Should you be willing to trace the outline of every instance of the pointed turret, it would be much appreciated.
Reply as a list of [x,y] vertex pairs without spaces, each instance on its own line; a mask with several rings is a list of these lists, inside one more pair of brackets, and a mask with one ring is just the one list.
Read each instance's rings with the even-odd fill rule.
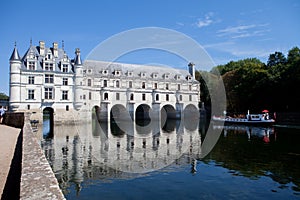
[[83,92],[82,84],[83,80],[83,67],[80,55],[80,49],[76,47],[74,63],[75,79],[75,99],[74,106],[76,110],[80,110],[81,106],[82,108],[83,102],[82,98]]
[[20,84],[21,76],[20,78],[21,61],[16,45],[16,43],[12,54],[9,61],[10,61],[10,88],[9,95],[10,97],[9,102],[10,110],[15,111],[19,108],[20,104]]
[[21,60],[17,49],[16,44],[15,45],[14,49],[10,58],[10,61],[15,60],[21,61],[19,60]]

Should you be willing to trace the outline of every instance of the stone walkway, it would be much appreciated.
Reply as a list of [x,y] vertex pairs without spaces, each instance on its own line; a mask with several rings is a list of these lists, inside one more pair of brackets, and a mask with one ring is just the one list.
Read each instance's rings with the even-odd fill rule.
[[16,145],[18,136],[19,136],[21,129],[19,129],[0,124],[0,197],[2,196],[3,190],[5,186],[6,180],[9,172],[12,159],[13,158]]

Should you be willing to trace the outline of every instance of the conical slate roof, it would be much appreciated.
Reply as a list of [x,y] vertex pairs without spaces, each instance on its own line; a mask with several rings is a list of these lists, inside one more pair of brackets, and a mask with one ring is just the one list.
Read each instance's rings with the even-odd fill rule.
[[12,60],[21,60],[16,46],[15,46],[12,54],[10,58],[10,62]]

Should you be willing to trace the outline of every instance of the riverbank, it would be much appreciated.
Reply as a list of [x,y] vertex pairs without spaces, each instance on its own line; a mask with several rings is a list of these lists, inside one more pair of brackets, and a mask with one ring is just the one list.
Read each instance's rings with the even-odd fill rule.
[[21,129],[17,128],[15,128],[0,124],[0,175],[0,193],[2,198],[5,191],[6,183],[8,179],[9,174],[17,143],[17,141],[21,131]]
[[[0,125],[0,154],[1,158],[0,163],[0,168],[3,173],[1,181],[2,188],[1,200],[20,200],[37,200],[41,199],[46,200],[64,200],[65,198],[60,189],[56,178],[42,150],[36,134],[32,130],[30,122],[30,115],[26,113],[7,113],[4,122],[6,125]],[[14,129],[18,130],[17,135],[11,133]],[[11,126],[16,127],[16,128],[9,127]]]

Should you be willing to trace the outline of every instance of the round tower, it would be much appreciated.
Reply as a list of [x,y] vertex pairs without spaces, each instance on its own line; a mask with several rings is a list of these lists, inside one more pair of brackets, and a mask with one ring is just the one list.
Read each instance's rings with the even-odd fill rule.
[[10,61],[10,82],[9,87],[10,85],[9,96],[9,104],[10,110],[15,111],[17,111],[20,105],[21,93],[21,61],[16,45],[16,43],[12,54],[9,61]]
[[74,94],[75,92],[74,106],[76,110],[80,110],[83,104],[83,98],[82,100],[83,91],[82,87],[83,83],[83,67],[80,55],[80,49],[78,48],[76,48],[75,55],[74,65],[75,75],[75,83]]

